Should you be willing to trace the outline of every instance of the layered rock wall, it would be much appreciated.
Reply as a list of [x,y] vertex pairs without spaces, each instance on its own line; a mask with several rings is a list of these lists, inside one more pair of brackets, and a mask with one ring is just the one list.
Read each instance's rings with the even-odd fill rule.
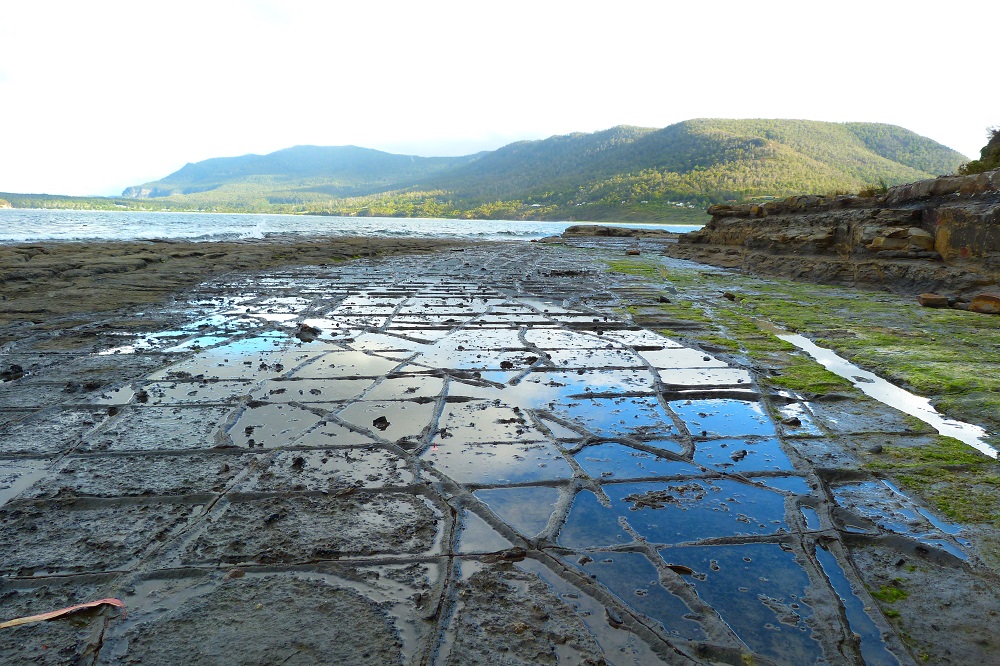
[[876,196],[802,196],[759,204],[711,206],[708,211],[713,218],[702,230],[682,236],[677,244],[666,249],[666,254],[749,271],[842,284],[882,287],[901,292],[940,291],[965,300],[1000,281],[1000,170],[973,175],[945,177],[898,186]]

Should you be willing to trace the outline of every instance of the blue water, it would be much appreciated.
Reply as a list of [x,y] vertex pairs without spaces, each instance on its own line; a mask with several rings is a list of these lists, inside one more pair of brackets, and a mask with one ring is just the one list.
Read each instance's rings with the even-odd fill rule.
[[[20,209],[0,209],[0,244],[52,241],[110,241],[156,239],[196,241],[213,241],[283,237],[350,236],[379,237],[422,237],[479,240],[528,240],[560,234],[575,222],[539,222],[531,221],[340,217],[295,215],[53,210]],[[601,225],[664,229],[681,233],[698,229],[701,225],[650,225],[605,223]]]

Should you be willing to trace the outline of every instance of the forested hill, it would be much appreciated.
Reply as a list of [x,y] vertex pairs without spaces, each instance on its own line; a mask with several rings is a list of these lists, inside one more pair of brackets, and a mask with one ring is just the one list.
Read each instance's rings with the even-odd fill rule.
[[472,156],[431,158],[397,155],[362,148],[301,146],[262,156],[219,158],[188,165],[162,180],[127,189],[123,196],[147,199],[161,197],[164,203],[202,209],[374,215],[541,218],[558,219],[656,219],[676,216],[678,210],[698,210],[711,203],[808,193],[854,192],[869,187],[909,182],[954,172],[968,157],[898,126],[868,123],[834,123],[799,120],[749,120],[695,119],[660,129],[621,126],[590,134],[580,133],[512,144]]
[[400,183],[415,182],[437,172],[455,167],[475,159],[476,155],[461,157],[423,157],[393,154],[354,146],[321,147],[317,146],[296,146],[265,155],[246,155],[239,157],[214,158],[187,165],[161,180],[127,188],[122,195],[126,197],[160,197],[211,191],[230,183],[242,181],[270,181],[293,188],[312,183],[317,191],[337,196],[351,196],[376,192],[390,186],[399,187]]

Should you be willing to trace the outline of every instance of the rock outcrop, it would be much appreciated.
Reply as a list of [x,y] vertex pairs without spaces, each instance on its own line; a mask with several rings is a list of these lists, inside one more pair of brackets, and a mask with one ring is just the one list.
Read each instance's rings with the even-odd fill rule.
[[592,236],[597,237],[639,237],[658,236],[666,238],[674,238],[680,236],[677,233],[655,228],[644,229],[591,224],[583,224],[568,226],[562,234],[566,237]]
[[898,186],[876,196],[801,196],[760,204],[710,206],[708,210],[713,219],[701,230],[681,236],[677,244],[665,246],[665,254],[760,273],[831,283],[884,288],[903,293],[935,292],[966,302],[982,291],[996,291],[995,285],[1000,284],[1000,170],[965,176],[950,176]]

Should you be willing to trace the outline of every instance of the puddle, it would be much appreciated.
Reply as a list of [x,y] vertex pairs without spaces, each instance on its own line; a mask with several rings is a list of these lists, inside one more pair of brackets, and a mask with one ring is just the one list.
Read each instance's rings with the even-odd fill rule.
[[618,515],[613,509],[603,506],[591,491],[581,490],[576,495],[570,512],[559,534],[557,541],[560,545],[575,549],[602,547],[630,543],[634,540],[621,525]]
[[[589,595],[568,583],[536,560],[527,559],[515,565],[518,569],[533,573],[546,582],[564,604],[570,608],[600,645],[606,657],[614,654],[614,659],[608,659],[609,663],[648,666],[667,663],[644,642],[631,632],[612,627],[608,622],[606,606]],[[571,664],[584,663],[575,655],[570,655],[558,663]]]
[[731,387],[748,388],[752,386],[752,377],[748,371],[736,368],[679,368],[659,369],[658,373],[662,383],[668,388],[698,388]]
[[769,477],[753,477],[752,480],[763,484],[775,489],[798,495],[809,495],[812,491],[812,487],[805,478],[797,476],[771,476]]
[[864,604],[856,595],[840,564],[832,553],[819,546],[815,552],[816,556],[825,575],[843,604],[850,630],[860,639],[860,650],[866,666],[898,666],[899,661],[887,648],[878,627],[866,611]]
[[671,370],[681,368],[728,368],[728,364],[696,350],[688,348],[673,348],[657,351],[641,351],[639,355],[654,368],[662,370]]
[[577,462],[592,478],[602,478],[623,479],[691,475],[700,475],[703,469],[689,463],[678,461],[657,456],[651,453],[615,443],[607,443],[587,447],[575,456]]
[[435,398],[443,392],[445,382],[443,378],[426,376],[412,375],[400,377],[390,377],[379,382],[364,394],[364,399],[373,401],[388,400],[408,400],[422,398]]
[[694,462],[727,472],[764,471],[794,471],[794,467],[776,439],[723,439],[717,440],[700,441],[695,444]]
[[573,470],[564,460],[558,450],[550,444],[541,442],[529,443],[508,442],[485,445],[446,442],[442,444],[436,443],[421,455],[422,459],[444,475],[459,483],[488,485],[520,483],[538,481],[551,481],[572,478]]
[[358,351],[333,351],[319,356],[294,372],[294,376],[303,379],[326,379],[342,377],[380,377],[390,372],[399,365],[398,361],[388,359]]
[[291,378],[266,381],[250,394],[254,400],[285,403],[291,402],[310,403],[333,402],[350,400],[360,395],[375,382],[371,379],[343,379],[329,380]]
[[240,416],[229,432],[236,446],[251,448],[280,448],[288,445],[306,430],[317,424],[321,418],[314,413],[288,404],[265,404],[254,407],[250,405]]
[[153,405],[224,403],[236,402],[249,395],[254,384],[249,381],[213,381],[196,382],[151,382],[144,384],[148,395],[148,404]]
[[204,348],[213,347],[222,343],[226,342],[231,339],[226,336],[201,336],[161,350],[166,353],[171,353],[191,351],[197,351]]
[[605,484],[602,488],[611,500],[615,512],[625,518],[633,529],[651,542],[666,544],[697,541],[705,538],[771,534],[786,530],[784,496],[780,493],[725,479],[717,480],[691,480],[671,482],[653,482]]
[[632,435],[636,436],[666,434],[673,429],[673,422],[655,397],[627,397],[579,399],[550,406],[553,414],[566,420],[573,421],[595,434],[607,437],[614,437]]
[[696,437],[723,437],[772,436],[776,434],[773,424],[759,403],[732,399],[711,399],[709,400],[691,400],[671,402],[668,406],[682,418],[692,435]]
[[547,438],[532,425],[523,410],[516,407],[500,407],[491,402],[480,401],[446,404],[438,422],[439,431],[433,442],[443,446],[455,442],[464,444],[517,441],[515,440],[543,441]]
[[803,506],[800,510],[806,522],[806,526],[808,530],[818,530],[822,529],[822,524],[818,512],[811,507]]
[[806,588],[810,585],[808,575],[797,562],[793,553],[782,550],[778,544],[746,544],[735,546],[690,546],[659,551],[666,561],[687,566],[697,572],[690,579],[699,597],[715,608],[722,618],[750,649],[783,664],[825,663],[820,645],[811,637],[812,630],[808,622],[812,616],[812,609],[804,600]]
[[870,521],[881,528],[942,549],[965,561],[969,557],[958,545],[966,547],[971,545],[968,541],[957,536],[961,530],[961,526],[944,522],[916,506],[910,499],[891,483],[884,481],[870,481],[836,486],[832,489],[837,504]]
[[0,507],[13,499],[50,473],[46,460],[22,460],[20,461],[0,461]]
[[979,426],[945,418],[930,405],[929,399],[918,396],[894,385],[875,374],[864,370],[842,358],[833,352],[818,346],[802,335],[795,334],[779,333],[779,338],[793,344],[807,353],[814,359],[830,371],[853,382],[855,387],[876,400],[905,413],[915,417],[926,423],[943,435],[955,438],[969,445],[992,458],[998,458],[998,451],[984,440],[990,434]]
[[795,402],[778,407],[781,422],[784,430],[788,435],[795,436],[820,436],[824,434],[822,430],[816,423],[812,415],[804,404]]
[[484,520],[472,511],[464,510],[460,523],[457,552],[465,554],[470,553],[491,553],[511,548],[513,544],[497,532]]
[[427,429],[431,427],[436,410],[436,405],[432,403],[424,403],[400,401],[357,401],[337,412],[338,418],[357,427],[364,429],[375,437],[393,442],[404,440],[411,442],[406,448],[411,448],[421,441]]
[[484,489],[475,491],[473,495],[483,501],[495,515],[526,537],[531,538],[545,530],[559,499],[559,489],[547,487],[516,487],[512,488]]
[[689,617],[693,614],[683,601],[661,585],[659,571],[644,555],[637,553],[616,552],[612,553],[596,553],[591,561],[581,565],[578,556],[570,556],[567,560],[586,574],[593,577],[627,606],[659,623],[666,634],[690,640],[703,640],[705,636],[700,624]]

